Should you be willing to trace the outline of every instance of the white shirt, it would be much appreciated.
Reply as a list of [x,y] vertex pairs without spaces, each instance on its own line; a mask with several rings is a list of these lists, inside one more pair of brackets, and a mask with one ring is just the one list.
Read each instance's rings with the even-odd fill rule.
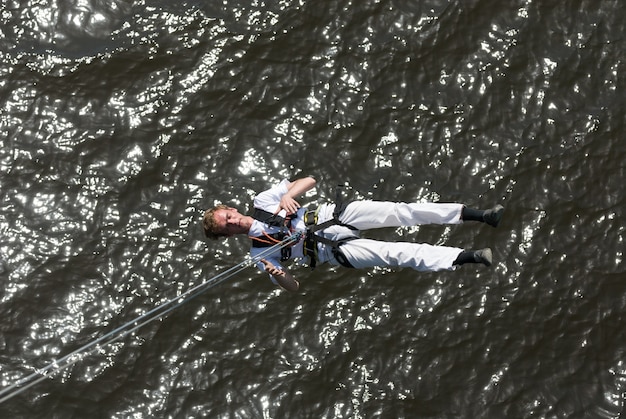
[[[289,181],[286,178],[277,185],[257,195],[254,200],[254,207],[268,212],[273,214],[278,210],[281,198],[288,192]],[[264,233],[271,234],[281,232],[281,227],[269,227],[264,223],[254,219],[248,235],[254,237],[263,237]],[[307,210],[306,208],[300,208],[297,212],[291,223],[292,230],[299,231],[304,231],[306,228],[304,221],[304,215]],[[303,240],[301,240],[291,247],[291,259],[303,258]],[[264,257],[268,261],[277,267],[282,268],[280,259],[282,254],[279,249]],[[253,258],[269,249],[266,247],[251,247],[250,254]],[[264,263],[258,262],[257,265],[262,271],[265,271]],[[286,217],[286,212],[284,209],[277,214],[282,217]],[[271,280],[276,283],[275,279],[270,275]]]

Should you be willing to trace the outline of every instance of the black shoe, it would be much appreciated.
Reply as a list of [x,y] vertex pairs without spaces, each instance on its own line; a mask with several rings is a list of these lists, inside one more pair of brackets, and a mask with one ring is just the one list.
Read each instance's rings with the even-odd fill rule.
[[474,258],[477,263],[482,263],[487,267],[491,266],[492,262],[492,252],[490,248],[483,248],[485,249],[478,250],[474,252]]
[[490,209],[485,211],[483,215],[483,221],[487,224],[493,227],[497,227],[501,220],[504,211],[504,207],[498,204],[494,207]]

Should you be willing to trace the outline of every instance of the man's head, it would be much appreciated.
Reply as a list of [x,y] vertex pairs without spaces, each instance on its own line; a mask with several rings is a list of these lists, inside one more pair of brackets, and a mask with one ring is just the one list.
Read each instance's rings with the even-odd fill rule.
[[241,214],[235,209],[221,204],[205,211],[203,218],[203,228],[206,236],[211,239],[217,239],[221,237],[229,237],[236,234],[243,234],[248,232],[253,220],[249,217]]

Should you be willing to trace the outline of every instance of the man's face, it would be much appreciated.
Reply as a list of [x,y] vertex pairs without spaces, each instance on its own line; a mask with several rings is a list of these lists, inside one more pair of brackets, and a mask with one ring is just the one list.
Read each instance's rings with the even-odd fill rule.
[[237,234],[243,234],[248,233],[250,226],[247,222],[247,218],[241,214],[234,208],[229,208],[227,209],[220,209],[214,212],[213,216],[219,233],[227,236],[231,236]]

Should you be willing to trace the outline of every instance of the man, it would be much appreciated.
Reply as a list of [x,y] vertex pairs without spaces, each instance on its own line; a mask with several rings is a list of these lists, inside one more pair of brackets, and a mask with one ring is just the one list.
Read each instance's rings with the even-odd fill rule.
[[258,267],[267,272],[274,283],[291,292],[298,291],[299,284],[281,262],[291,259],[309,257],[311,266],[321,263],[357,268],[380,266],[391,267],[408,267],[420,271],[452,270],[466,263],[478,263],[490,266],[492,262],[492,253],[489,248],[473,251],[467,251],[460,248],[407,242],[389,242],[359,238],[359,231],[373,228],[411,226],[422,224],[459,224],[465,221],[480,221],[497,228],[504,210],[501,204],[487,210],[472,209],[456,203],[412,203],[373,201],[355,201],[348,203],[323,204],[313,212],[302,208],[296,199],[316,185],[315,178],[305,177],[292,182],[285,180],[256,196],[254,200],[255,213],[251,216],[240,214],[236,209],[223,205],[218,205],[206,211],[203,218],[203,226],[206,236],[212,239],[246,233],[252,240],[251,256],[255,257],[268,248],[280,242],[286,235],[298,231],[307,231],[301,240],[260,260]]

